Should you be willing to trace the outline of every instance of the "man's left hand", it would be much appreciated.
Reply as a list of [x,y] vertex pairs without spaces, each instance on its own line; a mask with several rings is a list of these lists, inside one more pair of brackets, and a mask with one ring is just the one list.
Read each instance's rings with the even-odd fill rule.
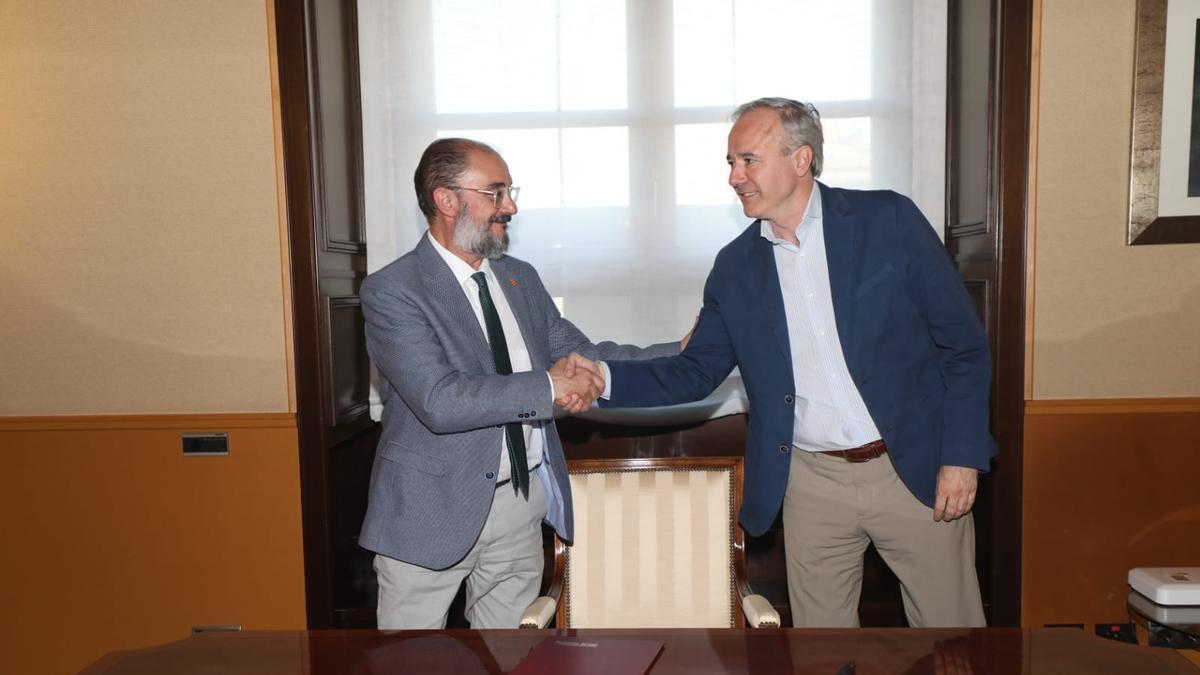
[[944,465],[938,471],[934,515],[934,521],[952,521],[966,515],[972,507],[976,497],[978,474],[978,470],[974,468]]

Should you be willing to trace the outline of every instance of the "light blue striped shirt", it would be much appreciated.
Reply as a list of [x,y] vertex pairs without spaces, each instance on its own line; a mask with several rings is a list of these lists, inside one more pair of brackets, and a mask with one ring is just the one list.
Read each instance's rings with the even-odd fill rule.
[[761,221],[761,235],[772,244],[786,314],[795,390],[793,445],[807,451],[822,451],[854,448],[879,439],[880,435],[849,373],[839,340],[832,301],[824,236],[820,189],[814,185],[803,219],[796,229],[797,245],[777,237],[770,222]]

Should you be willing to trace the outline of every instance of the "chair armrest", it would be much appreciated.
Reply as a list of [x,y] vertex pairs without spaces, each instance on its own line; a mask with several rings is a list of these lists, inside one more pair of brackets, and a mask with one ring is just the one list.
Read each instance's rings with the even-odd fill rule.
[[544,629],[554,615],[557,603],[553,597],[542,596],[535,599],[524,612],[520,620],[519,629]]
[[781,622],[779,614],[762,595],[752,594],[743,597],[741,602],[743,611],[747,620],[751,627],[756,628],[779,627]]

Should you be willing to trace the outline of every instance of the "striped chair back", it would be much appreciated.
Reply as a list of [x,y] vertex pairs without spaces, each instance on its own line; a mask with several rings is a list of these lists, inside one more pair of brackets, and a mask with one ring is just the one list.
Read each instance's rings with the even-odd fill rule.
[[733,458],[653,458],[570,461],[568,465],[575,512],[575,542],[565,550],[565,582],[557,626],[575,628],[674,627],[730,627],[743,625],[735,579],[735,555],[742,555],[742,533],[735,520],[741,493],[741,457]]

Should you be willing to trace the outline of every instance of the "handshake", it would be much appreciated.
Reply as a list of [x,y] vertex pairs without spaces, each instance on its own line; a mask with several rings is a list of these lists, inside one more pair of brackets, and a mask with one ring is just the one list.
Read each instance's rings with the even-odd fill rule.
[[573,414],[582,412],[590,408],[595,401],[603,393],[605,386],[603,370],[599,364],[573,352],[569,355],[558,360],[549,371],[553,384],[554,403]]

